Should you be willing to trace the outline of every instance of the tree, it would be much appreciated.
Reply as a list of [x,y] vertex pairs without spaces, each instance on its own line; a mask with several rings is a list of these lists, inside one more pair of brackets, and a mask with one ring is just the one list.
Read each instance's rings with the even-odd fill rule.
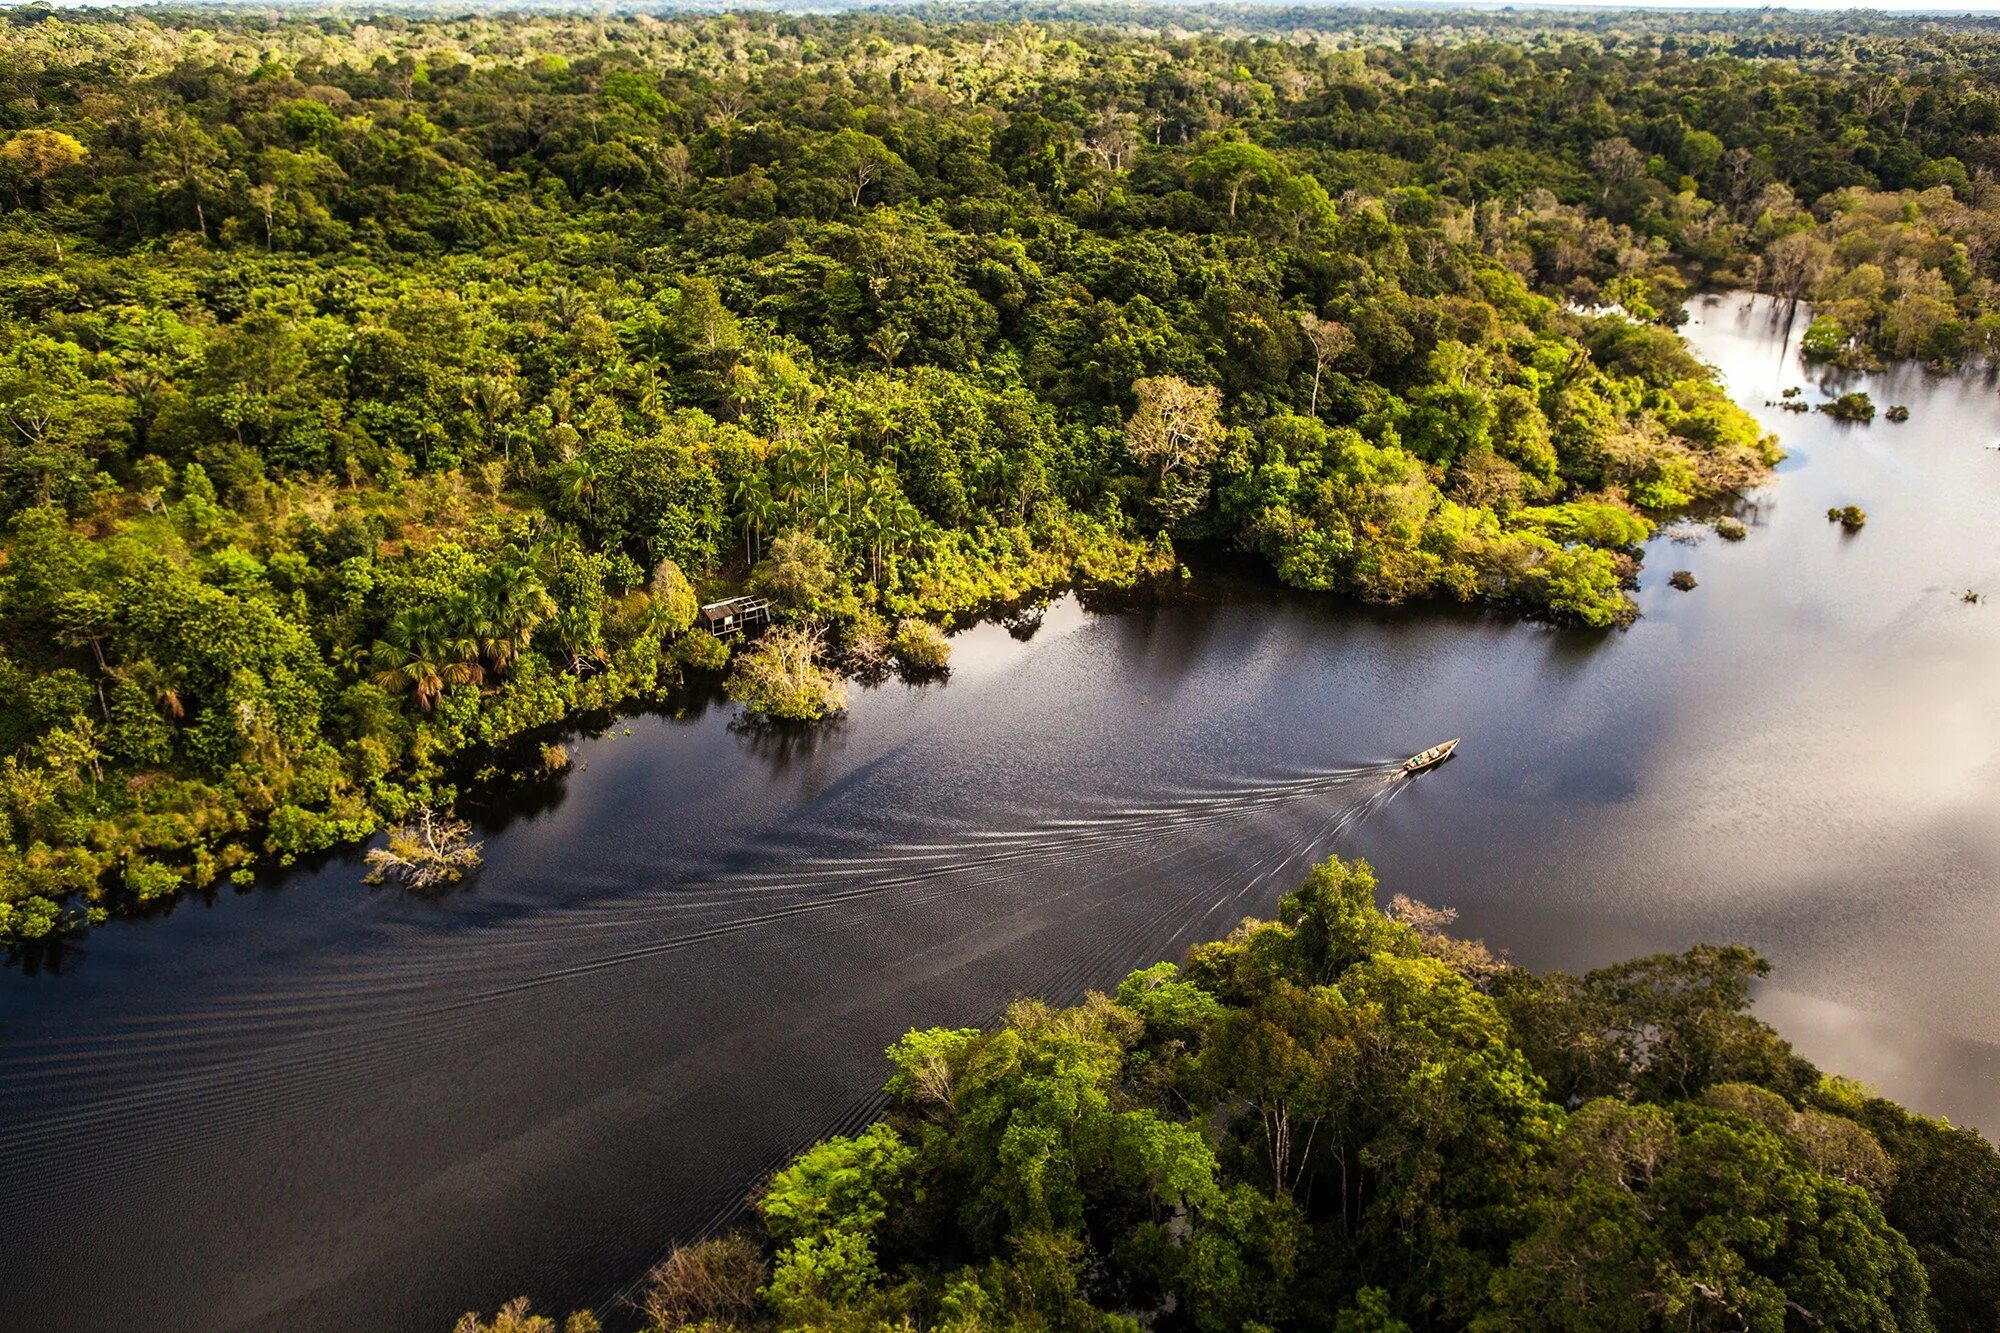
[[373,678],[378,685],[393,691],[410,690],[421,709],[429,713],[446,689],[478,683],[485,675],[477,660],[480,649],[477,639],[452,624],[444,607],[422,606],[404,609],[393,618],[384,636],[376,640],[370,654],[376,668]]
[[1204,1073],[1248,1101],[1261,1133],[1267,1185],[1273,1198],[1292,1198],[1310,1167],[1323,1125],[1340,1110],[1350,1089],[1360,1080],[1361,1043],[1374,1040],[1362,1018],[1330,991],[1282,985],[1259,997],[1252,1008],[1229,1011],[1212,1030],[1204,1058]]
[[556,613],[556,607],[538,573],[526,562],[514,561],[494,565],[474,593],[471,609],[474,637],[496,676],[504,675],[516,657],[527,648],[536,630]]
[[1646,157],[1624,136],[1613,136],[1593,143],[1589,153],[1589,161],[1592,169],[1604,183],[1604,198],[1608,199],[1613,189],[1640,179],[1645,173]]
[[1751,981],[1769,973],[1768,963],[1746,948],[1701,946],[1680,955],[1655,955],[1599,969],[1579,978],[1558,972],[1536,975],[1511,970],[1495,979],[1494,994],[1522,1034],[1522,1044],[1555,1097],[1572,1104],[1603,1096],[1690,1097],[1717,1083],[1748,1081],[1794,1091],[1809,1080],[1809,1068],[1766,1026],[1747,1013]]
[[89,157],[89,150],[75,138],[64,132],[38,128],[20,130],[0,145],[0,166],[4,166],[12,177],[17,208],[23,204],[22,192],[24,184],[39,202],[44,202],[51,183],[84,163]]
[[753,716],[787,721],[813,721],[846,708],[846,684],[835,674],[819,664],[825,638],[820,630],[807,626],[779,626],[763,634],[752,648],[737,655],[735,669],[727,683],[728,695]]
[[184,191],[193,207],[200,235],[206,240],[209,233],[206,209],[207,198],[221,189],[226,154],[212,135],[190,116],[161,114],[152,117],[146,128],[146,159],[153,164],[160,188]]
[[1218,418],[1221,394],[1214,386],[1195,386],[1173,375],[1139,379],[1130,386],[1136,406],[1124,425],[1127,450],[1136,461],[1153,472],[1156,484],[1163,486],[1170,475],[1201,467],[1214,458],[1224,436]]
[[1121,172],[1136,153],[1140,143],[1135,117],[1107,105],[1100,113],[1097,121],[1083,137],[1083,146],[1105,169],[1113,173]]
[[1209,148],[1191,163],[1188,173],[1196,183],[1221,192],[1227,197],[1229,218],[1233,221],[1237,217],[1239,199],[1243,191],[1253,184],[1268,187],[1278,183],[1287,175],[1285,168],[1270,152],[1254,144],[1238,141],[1226,141]]
[[800,614],[813,614],[824,609],[834,590],[835,578],[832,549],[823,541],[808,531],[796,530],[779,535],[772,541],[769,556],[756,572],[756,586],[785,610]]
[[1301,329],[1305,334],[1314,354],[1314,371],[1308,415],[1317,416],[1317,405],[1322,376],[1326,370],[1335,364],[1355,346],[1355,338],[1345,325],[1324,319],[1310,312],[1303,312],[1298,316]]
[[868,188],[899,184],[908,174],[908,166],[876,136],[852,129],[842,129],[809,147],[801,156],[798,172],[801,183],[809,193],[852,210],[858,209]]
[[1540,1222],[1496,1281],[1497,1309],[1475,1328],[1623,1329],[1805,1326],[1899,1332],[1928,1330],[1925,1275],[1912,1250],[1862,1191],[1824,1179],[1800,1163],[1773,1132],[1738,1116],[1601,1101],[1588,1104],[1569,1120],[1534,1199]]
[[885,324],[871,335],[868,341],[869,348],[881,357],[885,370],[893,370],[896,359],[908,345],[908,335],[894,324]]
[[[484,373],[473,378],[465,393],[466,401],[480,416],[485,447],[490,454],[500,420],[519,405],[519,394],[512,377],[502,373]],[[506,460],[512,464],[511,439],[503,446]]]
[[1767,248],[1766,255],[1773,291],[1795,302],[1802,298],[1826,270],[1833,256],[1832,246],[1810,231],[1798,231],[1780,237]]

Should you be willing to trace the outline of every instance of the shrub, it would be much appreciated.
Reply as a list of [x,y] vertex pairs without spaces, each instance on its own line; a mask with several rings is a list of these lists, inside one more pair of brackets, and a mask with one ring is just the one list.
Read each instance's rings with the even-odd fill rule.
[[1841,421],[1856,423],[1871,423],[1877,411],[1868,393],[1856,391],[1843,394],[1830,402],[1820,405],[1819,410]]
[[1839,358],[1846,349],[1850,340],[1848,333],[1838,321],[1828,316],[1820,316],[1814,320],[1803,337],[1802,350],[1806,358],[1813,361],[1830,361]]
[[847,628],[844,637],[844,658],[849,669],[864,674],[885,672],[891,661],[891,637],[889,623],[878,613],[864,608]]
[[1731,517],[1723,517],[1716,522],[1715,527],[1718,536],[1727,541],[1736,542],[1744,540],[1748,533],[1747,526],[1738,519]]
[[1541,531],[1563,542],[1578,542],[1605,548],[1637,547],[1652,534],[1653,524],[1626,506],[1599,500],[1580,500],[1552,506],[1523,508],[1516,517],[1521,526]]
[[751,1322],[758,1313],[759,1293],[769,1274],[759,1245],[744,1235],[734,1233],[692,1245],[675,1247],[648,1275],[640,1305],[652,1328],[667,1329]]
[[64,918],[61,906],[52,899],[39,895],[33,895],[13,903],[0,901],[0,941],[44,938],[63,928]]
[[135,858],[126,865],[123,876],[125,887],[142,902],[176,893],[182,885],[183,876],[180,872],[159,863]]
[[1887,409],[1885,415],[1888,422],[1900,424],[1907,421],[1910,415],[1908,407],[1904,405],[1894,405]]
[[1827,512],[1828,520],[1840,523],[1845,530],[1852,532],[1860,530],[1866,522],[1866,512],[1858,505],[1849,504],[1843,507],[1830,507]]
[[941,671],[947,667],[950,656],[950,644],[942,630],[927,621],[907,617],[898,623],[890,648],[898,660],[907,668],[919,671]]
[[819,664],[824,635],[815,627],[783,626],[766,633],[751,650],[739,655],[737,666],[727,685],[729,695],[751,715],[783,720],[812,721],[846,708],[846,682]]
[[1683,591],[1692,591],[1697,585],[1697,580],[1691,571],[1685,570],[1677,570],[1670,575],[1668,582],[1671,587]]
[[[557,1333],[558,1326],[553,1319],[533,1313],[528,1297],[519,1297],[500,1308],[489,1325],[474,1312],[465,1313],[454,1326],[453,1333]],[[600,1333],[601,1326],[596,1318],[586,1310],[570,1313],[560,1327],[562,1333]]]
[[730,652],[729,647],[709,631],[693,628],[676,640],[672,652],[673,661],[683,672],[691,670],[714,672],[722,670],[728,663]]

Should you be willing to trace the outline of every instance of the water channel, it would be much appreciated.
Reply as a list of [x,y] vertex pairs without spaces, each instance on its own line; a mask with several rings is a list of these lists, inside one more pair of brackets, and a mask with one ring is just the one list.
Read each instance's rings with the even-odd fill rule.
[[[1904,369],[1820,385],[1795,357],[1801,326],[1765,302],[1730,296],[1698,302],[1687,336],[1791,451],[1775,480],[1746,503],[1747,541],[1676,528],[1648,549],[1638,625],[1609,635],[1555,630],[1476,609],[1379,610],[1212,576],[1155,605],[1096,612],[1067,596],[1035,618],[961,633],[948,682],[857,687],[847,718],[805,739],[743,730],[727,706],[626,718],[572,745],[578,768],[485,821],[487,865],[462,891],[428,899],[364,887],[353,855],[92,934],[54,960],[0,970],[0,1327],[27,1329],[443,1329],[458,1312],[528,1292],[543,1310],[612,1302],[669,1242],[725,1220],[760,1174],[807,1141],[870,1116],[886,1044],[910,1026],[986,1022],[1018,993],[1069,1000],[1270,907],[1310,860],[1334,851],[1372,858],[1389,888],[1460,908],[1462,926],[1529,965],[1579,968],[1704,940],[1752,943],[1777,966],[1758,1007],[1810,1056],[1930,1112],[2000,1131],[2000,606],[1960,595],[2000,586],[2000,399],[1988,378]],[[1911,409],[1908,423],[1855,426],[1766,406],[1794,384],[1812,401],[1851,386]],[[1450,735],[1466,738],[1459,758],[1414,782],[1391,780],[1395,760]],[[1852,501],[1869,511],[1865,530],[1847,535],[1824,512]]]

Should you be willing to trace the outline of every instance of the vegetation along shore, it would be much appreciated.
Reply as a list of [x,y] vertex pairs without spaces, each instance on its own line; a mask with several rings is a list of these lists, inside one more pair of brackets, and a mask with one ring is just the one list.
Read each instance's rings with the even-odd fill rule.
[[753,588],[796,630],[735,673],[746,708],[804,718],[839,705],[838,666],[894,651],[927,668],[940,651],[920,625],[1070,583],[1120,587],[1174,568],[1174,539],[1223,539],[1260,554],[1285,583],[1375,600],[1480,599],[1583,627],[1627,622],[1636,547],[1661,519],[1759,480],[1778,452],[1670,331],[1691,283],[1740,283],[1819,302],[1813,346],[1827,358],[1984,356],[1996,326],[1984,147],[1996,115],[1980,28],[1801,21],[1781,50],[1750,23],[1636,24],[1621,43],[1601,23],[1373,17],[1339,42],[1270,39],[1291,19],[1243,14],[1230,32],[1018,21],[1026,12],[811,17],[385,16],[24,9],[0,28],[0,548],[0,938],[23,939],[432,817],[456,796],[452,763],[585,710],[653,696],[725,655],[691,620],[703,597]]
[[[1769,968],[1748,949],[1702,947],[1576,974],[1529,972],[1450,932],[1453,913],[1396,895],[1385,913],[1369,866],[1332,860],[1314,870],[1277,912],[1065,1010],[1023,999],[997,1028],[913,1030],[888,1051],[887,1113],[870,1128],[812,1146],[770,1177],[757,1198],[754,1228],[678,1248],[653,1270],[635,1304],[647,1330],[1310,1329],[1379,1333],[1424,1329],[1833,1329],[1881,1333],[1990,1328],[2000,1307],[2000,1155],[1979,1135],[1911,1112],[1812,1066],[1746,1010],[1750,987]],[[555,1333],[521,1301],[490,1324],[467,1314],[457,1333]]]

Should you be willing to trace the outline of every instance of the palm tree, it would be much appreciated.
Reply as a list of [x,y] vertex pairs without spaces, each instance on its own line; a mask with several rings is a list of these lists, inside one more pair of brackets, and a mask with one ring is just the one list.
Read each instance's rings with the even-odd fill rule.
[[377,639],[370,654],[378,666],[372,680],[383,689],[412,691],[421,709],[428,713],[445,690],[464,684],[477,684],[483,677],[476,640],[457,629],[439,607],[409,607],[395,615],[384,638]]
[[568,465],[559,482],[562,494],[569,502],[582,510],[587,518],[592,515],[592,504],[596,498],[598,481],[597,469],[588,457],[579,456]]
[[[510,378],[500,374],[482,374],[473,379],[465,393],[466,402],[479,413],[483,423],[485,446],[490,454],[498,419],[509,412],[518,404],[519,396]],[[503,447],[507,461],[511,464],[511,437]]]
[[877,330],[867,341],[868,347],[883,359],[885,370],[893,370],[895,361],[908,344],[908,337],[900,328],[892,324],[886,324]]
[[747,562],[754,564],[756,559],[756,544],[761,535],[761,522],[766,513],[765,505],[769,500],[769,487],[760,471],[751,470],[738,474],[731,487],[731,499],[735,509],[742,517]]
[[161,399],[169,386],[167,380],[148,366],[122,366],[111,375],[111,383],[126,394],[133,402],[133,455],[142,455],[148,451],[150,430]]
[[904,497],[898,495],[884,504],[883,519],[888,547],[893,554],[907,545],[922,531],[923,517],[920,511]]
[[880,582],[880,562],[882,541],[888,530],[886,512],[888,505],[886,499],[871,492],[864,492],[859,509],[853,519],[856,533],[867,542],[870,560],[870,576],[872,582]]
[[845,448],[830,435],[822,432],[815,435],[807,447],[809,458],[818,472],[823,502],[828,497],[830,472]]
[[495,566],[487,574],[467,610],[472,632],[497,675],[504,674],[541,624],[556,613],[556,605],[534,568],[525,562],[512,562]]
[[328,646],[328,658],[337,670],[345,674],[358,675],[371,656],[369,646],[335,641]]
[[761,553],[763,534],[780,515],[781,505],[760,475],[739,501],[745,520],[746,551],[750,563],[754,565]]
[[125,664],[112,673],[132,682],[153,699],[156,706],[169,718],[179,721],[184,715],[184,706],[176,677],[149,658],[141,658]]
[[808,488],[805,480],[809,474],[808,452],[796,444],[787,442],[772,457],[769,468],[772,478],[772,489],[777,498],[788,505],[795,505]]
[[865,463],[851,451],[843,448],[833,464],[832,473],[842,492],[846,516],[851,523],[854,514],[855,482],[859,480],[866,481]]

